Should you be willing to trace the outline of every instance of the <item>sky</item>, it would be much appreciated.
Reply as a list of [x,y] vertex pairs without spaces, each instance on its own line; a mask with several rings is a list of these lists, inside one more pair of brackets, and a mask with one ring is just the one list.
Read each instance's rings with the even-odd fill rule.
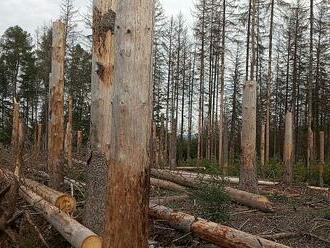
[[[18,25],[30,33],[34,36],[35,31],[39,26],[39,28],[46,24],[48,25],[59,17],[60,13],[60,7],[61,0],[0,0],[0,35],[3,34],[6,29],[11,26]],[[193,0],[160,0],[167,15],[176,15],[181,11],[188,21],[189,23],[191,20],[191,11],[193,8]],[[74,0],[76,6],[81,14],[86,13],[90,0]]]

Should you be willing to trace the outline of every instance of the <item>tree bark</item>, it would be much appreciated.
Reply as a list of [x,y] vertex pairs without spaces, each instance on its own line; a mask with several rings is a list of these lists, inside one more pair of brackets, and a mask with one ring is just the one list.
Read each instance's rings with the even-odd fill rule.
[[260,142],[260,163],[262,175],[264,174],[263,171],[264,173],[265,159],[265,126],[268,126],[263,123],[261,125]]
[[111,134],[109,140],[108,175],[109,189],[108,193],[105,220],[105,229],[103,235],[103,248],[112,247],[120,248],[129,247],[148,247],[148,210],[149,188],[149,161],[152,115],[152,88],[151,66],[153,31],[153,14],[154,4],[152,0],[123,0],[116,3],[116,21],[113,58],[115,62],[112,76],[113,94],[111,98],[110,119]]
[[69,168],[73,167],[72,166],[72,98],[73,97],[69,96],[68,103],[68,119],[66,128],[65,143],[65,148],[67,163]]
[[49,141],[48,154],[48,166],[51,176],[51,184],[55,189],[59,189],[63,186],[64,180],[63,162],[64,158],[63,155],[64,133],[64,68],[65,46],[65,41],[64,37],[65,25],[60,21],[53,22],[52,49],[52,70],[49,88],[50,90],[50,106],[49,113],[50,117],[48,125],[48,137]]
[[309,175],[307,176],[310,176],[310,165],[314,158],[314,152],[313,154],[314,148],[314,143],[312,125],[313,110],[311,109],[313,108],[312,103],[313,98],[312,93],[313,89],[312,88],[314,76],[313,78],[313,29],[314,23],[313,8],[313,0],[310,0],[310,38],[309,63],[308,84],[308,100],[307,98],[308,104],[308,133],[307,142],[308,146],[307,149],[307,167]]
[[320,153],[320,159],[319,176],[319,181],[320,187],[323,187],[324,183],[323,176],[324,170],[325,158],[324,153],[325,143],[324,138],[325,136],[324,131],[320,131],[319,135],[320,141],[320,149],[319,147]]
[[267,100],[266,113],[265,134],[265,163],[269,163],[270,137],[270,116],[271,96],[272,75],[272,57],[273,37],[273,29],[274,9],[274,0],[271,0],[271,4],[270,25],[269,35],[268,66],[268,70],[267,81],[268,79],[267,86]]
[[109,157],[111,126],[111,111],[113,84],[114,58],[114,42],[113,38],[115,11],[115,1],[105,0],[95,0],[93,3],[93,37],[91,85],[91,96],[92,100],[91,107],[90,139],[91,151],[90,163],[87,167],[86,181],[87,187],[87,197],[84,212],[83,223],[89,228],[100,235],[103,233],[104,228],[107,185],[107,161]]
[[241,157],[240,176],[240,188],[247,191],[256,192],[258,191],[257,184],[257,178],[255,162],[256,136],[256,81],[247,81],[244,86],[243,91],[242,116],[241,144],[242,153]]
[[283,181],[288,184],[291,184],[293,180],[293,129],[293,116],[291,112],[287,112],[285,120],[285,128],[284,147],[283,154],[284,168],[285,172],[284,173]]

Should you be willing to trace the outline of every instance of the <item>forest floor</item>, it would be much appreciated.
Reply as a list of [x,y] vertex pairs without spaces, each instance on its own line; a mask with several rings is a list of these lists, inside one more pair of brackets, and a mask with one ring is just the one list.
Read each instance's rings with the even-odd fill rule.
[[[272,201],[274,208],[274,212],[266,213],[256,210],[231,202],[226,203],[225,209],[220,209],[220,217],[216,209],[205,209],[198,199],[193,196],[183,201],[169,203],[165,205],[178,211],[181,211],[235,228],[245,232],[261,236],[266,235],[272,235],[280,233],[292,233],[291,237],[272,240],[296,248],[323,248],[330,247],[330,194],[323,192],[309,189],[304,185],[297,185],[289,187],[280,184],[275,186],[259,186],[260,194],[267,196]],[[17,221],[16,226],[20,238],[19,243],[21,248],[31,248],[46,247],[39,237],[42,236],[50,248],[61,247],[71,247],[54,228],[42,218],[43,217],[24,201],[21,198],[18,205],[19,210],[28,212],[33,222],[32,224],[23,218]],[[155,241],[152,247],[193,247],[206,248],[217,247],[194,236],[190,233],[184,233],[171,228],[160,220],[154,220],[150,219],[150,235],[149,239]],[[46,160],[44,156],[37,160],[27,157],[25,161],[25,168],[34,168],[38,170],[46,170]],[[84,200],[84,196],[81,192],[75,191],[75,196],[78,202],[78,210],[74,216],[77,220],[81,219]],[[152,186],[151,195],[154,199],[160,196],[181,195],[174,192],[161,190]],[[12,163],[9,154],[0,149],[1,161],[0,166],[10,168]],[[0,233],[0,248],[5,247],[15,247],[6,239],[6,235]],[[84,168],[77,168],[77,172],[70,175],[79,181],[83,179],[81,172]],[[26,175],[36,180],[41,179],[34,177],[26,172]],[[2,202],[0,207],[5,208],[5,202]],[[0,180],[0,190],[4,185]],[[234,188],[238,185],[230,185]],[[219,216],[215,219],[213,215]],[[81,156],[82,160],[86,158]]]
[[[272,235],[280,233],[292,233],[291,237],[276,239],[273,240],[291,247],[321,248],[330,247],[330,195],[323,194],[315,190],[311,190],[304,186],[296,186],[288,188],[281,185],[275,186],[265,186],[259,187],[261,194],[265,195],[272,201],[274,208],[274,212],[270,213],[265,213],[234,203],[230,203],[228,207],[228,219],[219,223],[238,229],[245,232],[261,236],[266,235]],[[152,232],[153,240],[157,240],[162,247],[198,247],[202,248],[215,247],[202,241],[190,234],[185,233],[181,233],[173,229],[169,228],[160,221],[154,221]],[[196,216],[201,216],[205,215],[204,209],[200,207],[193,198],[168,205],[177,210],[192,214]]]

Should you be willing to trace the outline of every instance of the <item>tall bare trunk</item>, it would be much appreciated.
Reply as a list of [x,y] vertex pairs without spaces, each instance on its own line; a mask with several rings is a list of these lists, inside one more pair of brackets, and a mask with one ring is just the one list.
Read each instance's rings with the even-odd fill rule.
[[247,81],[244,86],[243,91],[242,116],[241,144],[242,153],[241,157],[240,176],[240,188],[241,188],[247,191],[254,192],[258,192],[257,184],[257,180],[255,160],[256,138],[256,81]]
[[50,98],[49,113],[50,117],[48,125],[48,167],[50,171],[51,179],[51,184],[53,188],[60,190],[64,183],[64,172],[63,168],[64,162],[63,146],[64,142],[64,71],[65,45],[65,25],[60,21],[53,22],[52,37],[52,65],[51,70],[52,70],[49,87],[50,91]]
[[286,113],[285,124],[285,132],[283,153],[284,171],[283,181],[288,184],[292,183],[293,179],[293,117],[292,112],[288,112]]
[[266,113],[265,134],[265,162],[267,163],[269,162],[270,140],[270,115],[271,95],[272,74],[272,56],[273,36],[273,29],[274,9],[274,0],[271,0],[271,5],[270,24],[269,35],[268,66],[268,73],[267,80],[268,78],[267,87],[267,100]]
[[313,137],[312,124],[312,98],[313,70],[313,24],[314,20],[313,13],[313,0],[310,0],[310,45],[309,64],[308,85],[308,136],[307,140],[308,144],[307,155],[307,163],[308,173],[310,173],[310,166],[313,159],[314,159],[313,154],[314,147],[313,143],[314,143]]
[[94,0],[93,5],[93,41],[92,70],[91,77],[92,81],[91,90],[92,90],[91,117],[90,134],[91,156],[90,163],[87,167],[86,182],[87,180],[87,196],[83,221],[86,226],[98,234],[102,234],[104,229],[104,220],[106,200],[107,184],[107,161],[109,156],[111,127],[111,107],[113,82],[114,58],[114,53],[113,36],[115,16],[115,1],[105,0]]
[[113,73],[113,95],[111,99],[111,133],[109,142],[108,175],[109,188],[107,197],[107,201],[105,229],[103,235],[103,248],[114,247],[118,248],[135,247],[148,247],[148,209],[149,187],[149,161],[152,113],[152,84],[151,69],[153,22],[153,12],[154,4],[152,0],[122,0],[117,3],[116,24],[113,58],[115,62]]
[[222,166],[223,158],[223,127],[224,123],[223,119],[224,111],[224,80],[225,64],[224,66],[225,60],[225,41],[226,21],[226,0],[223,0],[223,11],[222,16],[223,14],[222,25],[222,38],[221,59],[221,70],[220,81],[221,85],[220,102],[219,125],[219,161],[218,159],[220,168]]

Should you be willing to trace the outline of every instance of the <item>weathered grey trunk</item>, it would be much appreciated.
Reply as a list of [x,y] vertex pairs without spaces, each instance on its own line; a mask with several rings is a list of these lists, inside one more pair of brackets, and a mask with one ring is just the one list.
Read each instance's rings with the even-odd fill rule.
[[52,69],[49,88],[50,92],[49,117],[50,117],[48,125],[48,166],[51,176],[50,180],[52,187],[59,190],[62,186],[64,182],[64,173],[63,169],[64,159],[63,149],[64,139],[64,68],[65,46],[65,36],[64,38],[65,25],[60,21],[53,22],[52,35],[52,62],[51,71]]
[[287,112],[286,114],[285,123],[285,132],[283,153],[284,171],[283,181],[288,184],[291,184],[293,180],[293,116],[291,112]]
[[324,131],[320,131],[319,135],[320,141],[320,149],[319,147],[320,155],[319,153],[320,159],[319,176],[319,183],[322,188],[324,184],[323,174],[324,172],[325,157],[324,155],[325,145],[325,139],[324,141],[325,134],[324,136]]
[[135,247],[148,247],[148,217],[150,144],[152,117],[152,67],[153,13],[154,5],[153,0],[123,0],[118,2],[115,10],[117,15],[116,20],[113,58],[115,62],[113,73],[113,94],[111,108],[111,133],[109,141],[108,175],[109,189],[107,196],[106,223],[103,238],[103,248],[114,247],[118,248]]
[[258,192],[257,183],[257,178],[255,161],[256,145],[256,81],[247,81],[244,86],[243,91],[242,117],[241,143],[241,152],[240,179],[240,188],[252,192]]
[[91,74],[92,84],[91,88],[92,92],[91,115],[90,137],[91,153],[91,157],[90,162],[87,166],[86,180],[87,184],[87,197],[86,201],[83,221],[84,225],[100,235],[103,233],[104,227],[108,169],[107,166],[107,159],[109,156],[110,143],[111,117],[112,113],[111,108],[113,82],[114,58],[114,54],[113,35],[112,31],[114,27],[114,11],[115,5],[114,1],[106,0],[93,0],[93,43],[92,66],[92,72]]

